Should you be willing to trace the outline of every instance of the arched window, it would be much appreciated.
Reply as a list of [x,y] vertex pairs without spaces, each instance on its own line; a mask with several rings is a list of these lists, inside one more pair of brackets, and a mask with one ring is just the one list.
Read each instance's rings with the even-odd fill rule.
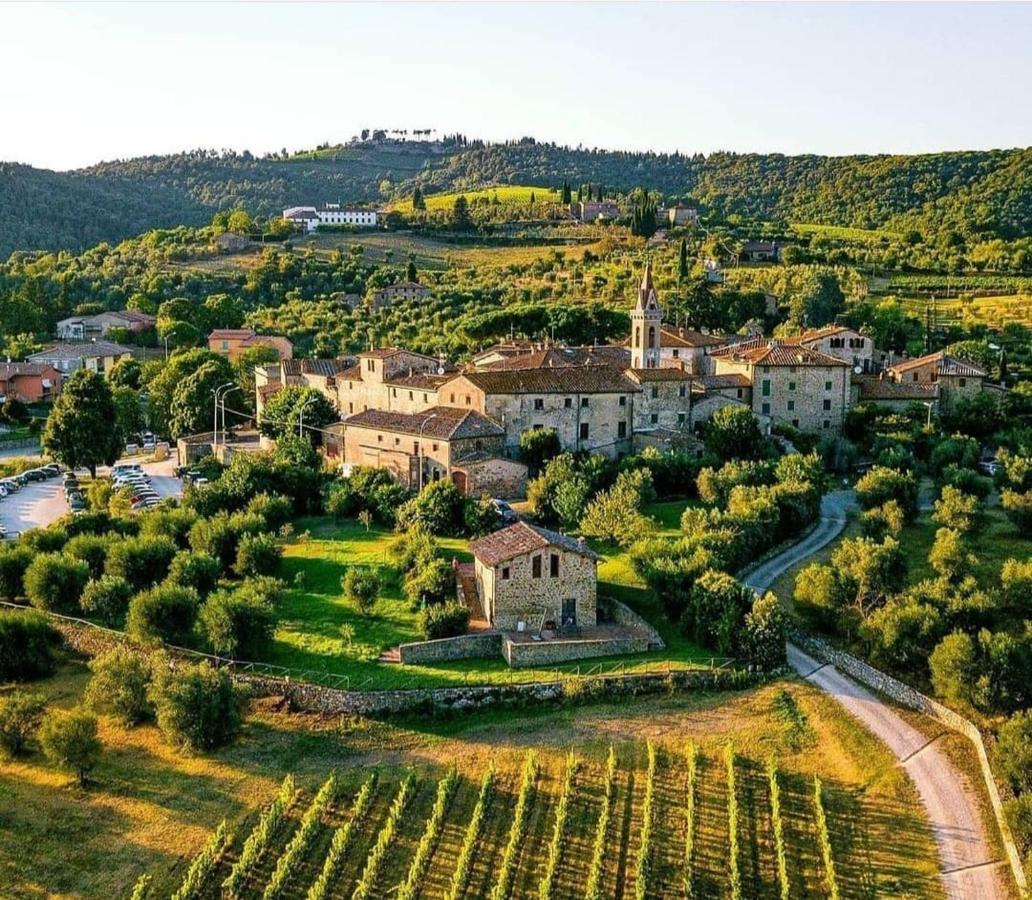
[[655,327],[650,326],[648,334],[648,345],[649,349],[654,349],[655,345]]
[[641,338],[640,327],[636,326],[635,330],[634,341],[634,347],[640,347],[641,343]]

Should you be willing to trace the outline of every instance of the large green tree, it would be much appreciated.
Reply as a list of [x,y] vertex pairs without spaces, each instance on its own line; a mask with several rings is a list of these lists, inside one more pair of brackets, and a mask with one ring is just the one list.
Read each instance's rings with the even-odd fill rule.
[[209,359],[175,387],[170,407],[169,424],[169,434],[174,440],[181,436],[210,430],[214,419],[215,389],[233,380],[231,367],[225,359]]
[[123,450],[124,438],[119,423],[118,411],[109,386],[102,376],[83,368],[69,377],[55,403],[47,422],[42,441],[43,448],[60,462],[72,468],[87,467],[94,477],[98,466],[113,464]]
[[[234,373],[231,365],[226,359],[205,349],[198,348],[175,354],[166,362],[159,363],[160,367],[150,378],[147,385],[148,395],[148,418],[151,429],[160,434],[169,434],[173,399],[180,385],[203,365],[210,362],[222,368],[225,376],[222,383],[234,380]],[[209,412],[213,414],[213,398],[209,396],[207,403]]]
[[331,402],[320,392],[312,388],[298,385],[291,385],[273,395],[266,404],[259,418],[259,430],[267,436],[276,439],[288,432],[296,433],[303,411],[303,426],[321,428],[338,421],[339,417]]

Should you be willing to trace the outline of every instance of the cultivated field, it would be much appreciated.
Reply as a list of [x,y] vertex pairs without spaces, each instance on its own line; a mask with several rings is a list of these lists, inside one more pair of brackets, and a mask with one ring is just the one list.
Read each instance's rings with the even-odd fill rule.
[[[999,328],[1009,323],[1032,325],[1032,293],[993,296],[949,298],[939,297],[934,301],[934,315],[940,324],[951,324],[968,326],[983,325]],[[929,297],[904,297],[901,301],[908,315],[923,320],[927,310],[933,303]]]
[[[462,192],[455,192],[425,195],[426,210],[451,210],[458,196],[464,196],[471,205],[480,202],[507,204],[529,204],[533,193],[535,203],[558,203],[561,199],[558,191],[552,187],[521,185],[501,185]],[[412,212],[412,202],[410,197],[390,203],[389,208],[405,213]]]
[[[232,885],[238,897],[489,897],[504,873],[509,890],[497,896],[583,898],[597,869],[598,897],[683,897],[686,876],[698,898],[738,896],[777,899],[782,875],[791,898],[827,897],[832,879],[841,897],[939,898],[934,846],[909,782],[883,748],[842,714],[833,701],[804,684],[787,682],[736,694],[646,699],[630,704],[488,714],[447,722],[341,723],[279,713],[269,704],[251,716],[239,743],[210,757],[185,757],[165,747],[151,725],[129,730],[103,723],[105,752],[91,788],[82,792],[36,757],[0,766],[0,822],[10,839],[0,843],[0,875],[8,896],[121,897],[143,872],[153,876],[154,896],[167,896],[181,885],[192,861],[224,818],[227,826],[210,866],[199,872],[197,897],[218,898],[263,814],[271,820],[267,840],[254,840]],[[63,706],[76,702],[85,677],[73,668],[38,686]],[[281,819],[269,811],[287,773],[294,773]],[[775,759],[780,814],[773,813],[768,760]],[[303,824],[314,798],[332,772],[338,778]],[[376,780],[355,817],[355,801],[372,774]],[[521,792],[531,749],[539,767]],[[308,894],[330,860],[324,893]],[[688,753],[692,745],[699,751],[693,791]],[[816,802],[814,776],[818,774],[827,841]],[[648,741],[656,753],[650,790]],[[439,787],[455,766],[455,788]],[[412,894],[396,890],[413,873]],[[616,758],[611,781],[607,777],[610,746]],[[493,763],[494,776],[484,791],[484,775]],[[729,778],[727,746],[736,751]],[[438,816],[432,814],[441,793],[446,795]],[[570,750],[577,765],[567,780]],[[408,779],[403,804],[397,797]]]

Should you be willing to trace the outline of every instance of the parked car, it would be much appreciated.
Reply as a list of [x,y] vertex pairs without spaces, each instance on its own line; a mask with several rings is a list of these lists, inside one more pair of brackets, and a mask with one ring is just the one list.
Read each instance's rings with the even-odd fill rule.
[[980,464],[980,468],[983,473],[990,476],[995,476],[1001,467],[997,459],[990,459],[988,460],[983,460]]
[[516,523],[519,518],[515,510],[504,500],[493,498],[491,503],[498,515],[501,522],[506,525]]
[[49,463],[40,467],[40,470],[45,473],[47,478],[56,477],[61,474],[61,467],[55,463]]
[[14,478],[8,478],[6,479],[0,480],[0,485],[3,485],[7,489],[9,493],[19,490],[20,485]]

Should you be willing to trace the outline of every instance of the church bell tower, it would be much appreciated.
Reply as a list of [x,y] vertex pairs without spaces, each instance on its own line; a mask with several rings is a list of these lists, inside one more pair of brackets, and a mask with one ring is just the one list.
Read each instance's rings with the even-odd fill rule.
[[630,314],[631,326],[631,369],[659,368],[660,364],[660,347],[662,314],[652,280],[651,261],[648,259],[638,291],[636,303]]

